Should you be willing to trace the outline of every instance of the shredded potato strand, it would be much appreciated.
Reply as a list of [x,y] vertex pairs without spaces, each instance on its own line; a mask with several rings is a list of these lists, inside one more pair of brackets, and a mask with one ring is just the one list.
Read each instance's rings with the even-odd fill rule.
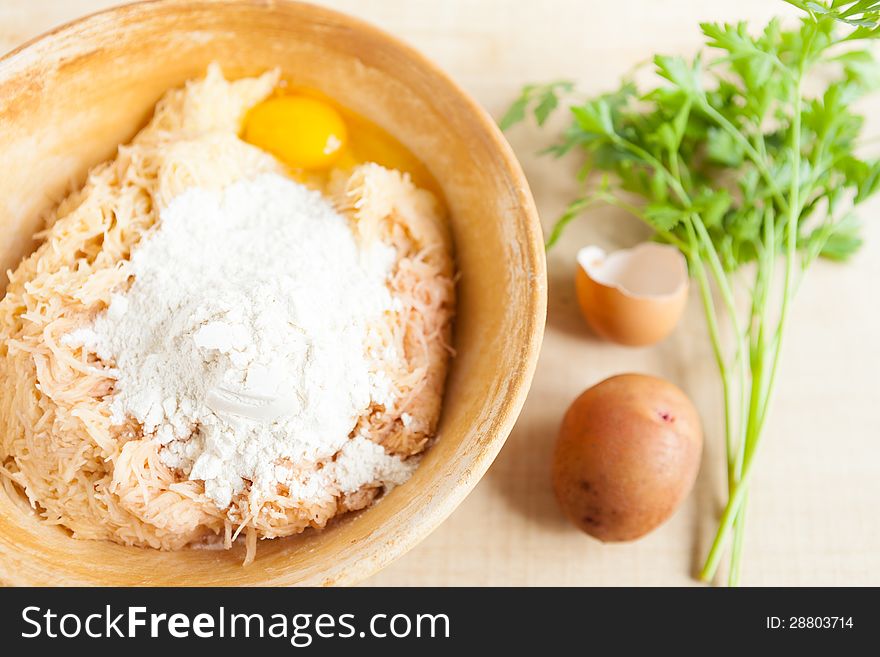
[[[18,490],[44,521],[67,528],[74,537],[170,550],[207,542],[229,548],[241,533],[246,547],[246,564],[254,559],[257,539],[292,535],[310,527],[322,528],[335,514],[367,507],[380,491],[369,487],[351,494],[329,494],[324,501],[307,505],[290,497],[282,487],[271,499],[256,499],[244,491],[228,509],[220,509],[204,494],[202,482],[188,480],[161,463],[158,444],[135,422],[112,426],[108,402],[114,388],[112,363],[104,363],[83,348],[66,346],[61,336],[89,323],[109,305],[111,292],[125,289],[129,280],[128,259],[133,247],[158,221],[158,209],[190,186],[218,188],[239,179],[282,169],[270,155],[237,139],[244,112],[270,94],[278,81],[278,72],[228,83],[214,65],[205,78],[165,94],[149,124],[111,161],[92,169],[83,188],[64,199],[47,219],[42,245],[11,274],[6,296],[0,303],[0,378],[8,382],[0,398],[0,483],[9,495]],[[336,172],[325,191],[349,218],[360,240],[382,239],[393,245],[400,255],[389,285],[397,306],[370,331],[367,347],[371,354],[396,353],[386,371],[399,398],[393,408],[371,407],[354,428],[403,458],[423,451],[436,430],[447,364],[454,293],[450,242],[439,206],[430,194],[414,187],[405,174],[367,163],[348,173]]]

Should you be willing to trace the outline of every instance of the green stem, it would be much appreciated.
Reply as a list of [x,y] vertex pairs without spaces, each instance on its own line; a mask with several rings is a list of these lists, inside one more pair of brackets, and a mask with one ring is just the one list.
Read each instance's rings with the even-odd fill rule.
[[793,133],[792,137],[794,158],[791,187],[791,209],[786,227],[786,263],[784,289],[779,321],[774,338],[774,354],[765,399],[756,433],[756,443],[764,425],[774,390],[782,348],[783,338],[789,314],[790,304],[793,296],[797,267],[797,241],[800,198],[800,185],[799,181],[800,167],[801,105],[799,101],[800,97],[801,78],[799,76],[796,90],[798,101],[795,108],[792,127]]
[[550,234],[545,243],[545,249],[549,250],[558,240],[569,223],[581,213],[591,206],[597,203],[601,200],[599,195],[592,195],[574,201],[570,204],[556,222],[553,227]]
[[[570,222],[591,206],[601,202],[623,209],[638,218],[644,223],[650,223],[642,212],[637,206],[617,198],[612,194],[600,191],[583,198],[573,201],[555,223],[545,243],[545,249],[548,250],[555,245]],[[657,235],[680,250],[688,258],[690,249],[687,244],[669,231],[656,230]]]
[[691,199],[682,185],[680,180],[674,176],[659,160],[647,151],[626,139],[613,132],[609,137],[613,143],[639,157],[651,166],[654,170],[662,175],[670,187],[684,206],[689,207],[692,205]]
[[727,538],[736,517],[745,498],[752,471],[752,460],[747,456],[744,463],[742,478],[735,486],[721,517],[718,530],[715,537],[706,562],[700,574],[700,579],[707,582],[712,580],[716,574]]
[[732,288],[728,277],[725,272],[719,256],[708,232],[699,217],[695,216],[695,227],[697,233],[705,247],[709,257],[709,263],[732,323],[737,340],[737,353],[734,360],[740,362],[740,371],[744,381],[747,375],[746,362],[747,346],[746,335],[741,329]]
[[730,570],[728,576],[728,587],[735,587],[739,585],[741,566],[741,559],[744,542],[744,536],[746,505],[748,500],[746,496],[734,522],[734,537],[732,549]]
[[732,426],[732,409],[730,403],[730,391],[731,385],[729,372],[723,356],[722,344],[717,317],[712,297],[711,289],[700,254],[700,249],[692,220],[685,221],[692,256],[690,260],[694,276],[697,280],[706,319],[714,356],[721,376],[724,402],[725,442],[728,454],[732,454],[734,449]]
[[[769,298],[775,271],[776,250],[775,229],[772,213],[768,211],[765,215],[763,227],[764,250],[758,264],[759,269],[756,281],[756,298],[758,306],[757,319],[757,335],[752,363],[753,381],[751,399],[746,424],[747,428],[742,453],[738,455],[737,468],[738,476],[741,475],[747,445],[756,439],[760,429],[759,419],[764,407],[767,383],[765,376],[769,352],[767,342],[766,329],[769,325]],[[775,349],[775,344],[771,346]]]
[[[610,205],[623,209],[639,219],[646,225],[651,225],[649,221],[642,210],[633,204],[629,203],[609,194],[606,202]],[[679,249],[686,257],[690,258],[690,245],[669,231],[655,229],[656,234]]]
[[[769,325],[769,293],[772,285],[776,254],[775,233],[773,214],[768,207],[763,220],[763,249],[758,260],[752,310],[752,329],[756,334],[750,357],[752,376],[751,392],[748,407],[742,412],[744,430],[734,464],[734,475],[736,482],[740,482],[747,445],[755,438],[755,431],[764,393],[764,376],[767,354],[765,327]],[[744,539],[746,498],[734,522],[734,535],[728,584],[732,586],[738,585]]]
[[[742,404],[747,395],[748,379],[748,367],[747,363],[748,347],[747,334],[741,329],[730,279],[726,276],[720,259],[709,234],[699,217],[693,214],[694,228],[708,254],[708,260],[732,324],[737,343],[733,366],[739,368],[740,396]],[[726,380],[722,377],[725,405],[725,430],[728,460],[728,486],[730,490],[736,479],[734,468],[736,450],[743,444],[744,435],[743,431],[737,444],[733,444],[733,403],[730,376],[725,367],[720,367],[722,374],[726,374]]]
[[709,116],[742,147],[763,178],[773,194],[774,198],[784,212],[788,210],[788,204],[781,192],[773,176],[766,165],[765,159],[733,124],[716,109],[709,104],[707,100],[703,99],[700,102],[700,108]]
[[800,209],[801,120],[801,89],[803,74],[802,67],[797,78],[792,126],[792,171],[789,210],[786,228],[786,259],[785,286],[779,320],[776,331],[772,365],[762,404],[755,418],[750,418],[748,435],[743,456],[742,475],[724,511],[710,552],[701,574],[703,580],[708,581],[713,578],[719,565],[722,549],[726,542],[733,523],[745,499],[752,472],[754,457],[759,445],[775,385],[782,345],[782,339],[787,322],[795,277],[797,258],[797,226]]

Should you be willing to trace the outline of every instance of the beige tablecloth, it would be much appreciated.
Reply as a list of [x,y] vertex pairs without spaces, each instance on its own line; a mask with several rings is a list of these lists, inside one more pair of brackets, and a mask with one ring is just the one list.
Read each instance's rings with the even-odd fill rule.
[[[630,245],[644,233],[639,225],[616,212],[598,211],[581,220],[550,258],[550,303],[547,334],[531,396],[505,448],[482,482],[447,522],[414,550],[367,582],[376,585],[689,585],[711,537],[722,496],[724,467],[720,431],[720,393],[698,303],[693,298],[684,320],[672,337],[654,349],[625,349],[597,341],[585,328],[576,309],[571,282],[574,250],[587,242],[609,247]],[[849,266],[816,265],[796,301],[777,397],[750,500],[743,581],[747,584],[880,584],[880,384],[879,285],[880,275],[880,204],[875,202],[862,213],[867,222],[866,246]],[[765,20],[775,13],[790,13],[784,3],[767,0],[617,0],[613,3],[590,0],[328,0],[322,3],[360,16],[402,37],[438,62],[497,117],[523,83],[565,77],[578,80],[586,92],[612,88],[622,73],[655,52],[692,53],[701,43],[697,22],[708,20]],[[626,371],[654,373],[675,381],[691,395],[704,417],[708,441],[696,491],[670,522],[643,540],[628,545],[603,545],[570,528],[555,507],[549,480],[549,461],[558,425],[566,406],[582,389],[611,374]],[[116,3],[105,0],[0,0],[0,51],[7,50],[61,22]],[[514,130],[509,137],[523,164],[547,226],[577,189],[572,182],[573,162],[556,162],[534,156],[549,137],[529,128]],[[880,135],[880,95],[862,109],[873,116],[868,133]]]

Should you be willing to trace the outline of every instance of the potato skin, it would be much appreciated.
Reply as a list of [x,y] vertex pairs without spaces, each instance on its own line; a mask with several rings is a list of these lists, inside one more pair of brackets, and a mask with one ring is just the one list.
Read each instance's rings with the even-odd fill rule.
[[570,406],[562,422],[553,462],[553,479],[556,496],[563,511],[574,524],[590,535],[607,542],[634,540],[648,533],[668,519],[691,490],[698,472],[702,447],[702,432],[699,416],[689,398],[678,388],[665,380],[646,375],[625,374],[609,378],[582,393]]

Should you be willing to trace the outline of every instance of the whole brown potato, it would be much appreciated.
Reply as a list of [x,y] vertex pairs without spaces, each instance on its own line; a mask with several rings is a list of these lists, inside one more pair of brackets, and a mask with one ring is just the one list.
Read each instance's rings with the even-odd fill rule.
[[667,520],[691,490],[698,470],[702,447],[702,433],[698,414],[687,396],[673,384],[655,377],[635,374],[624,374],[607,379],[582,393],[569,408],[562,423],[554,457],[553,478],[556,496],[566,516],[583,531],[603,541],[629,541],[645,535]]

